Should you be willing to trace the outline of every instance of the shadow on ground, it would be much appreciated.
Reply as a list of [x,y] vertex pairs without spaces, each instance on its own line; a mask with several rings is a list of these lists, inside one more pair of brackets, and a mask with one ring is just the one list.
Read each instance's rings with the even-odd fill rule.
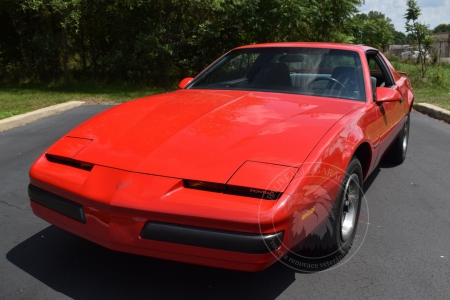
[[369,176],[370,177],[367,177],[365,183],[364,181],[363,191],[365,195],[369,189],[378,176],[382,169],[388,169],[397,167],[398,165],[388,163],[383,160],[375,167],[375,168]]
[[71,298],[78,299],[123,299],[132,297],[134,299],[200,299],[204,298],[225,299],[274,299],[295,281],[295,272],[280,263],[274,265],[258,273],[248,273],[211,268],[168,261],[134,255],[112,251],[78,237],[53,226],[50,226],[20,244],[7,253],[7,259],[12,263],[49,287]]

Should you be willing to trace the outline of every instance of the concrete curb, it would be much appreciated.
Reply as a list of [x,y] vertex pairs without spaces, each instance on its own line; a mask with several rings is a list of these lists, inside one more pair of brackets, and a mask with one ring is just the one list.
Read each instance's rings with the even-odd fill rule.
[[413,108],[419,112],[420,112],[429,116],[436,119],[445,121],[445,122],[450,124],[450,111],[441,108],[431,104],[425,103],[413,103]]
[[0,120],[0,132],[6,131],[19,126],[24,125],[37,120],[43,118],[71,109],[84,104],[86,102],[80,101],[72,101],[63,103],[47,107],[23,114],[15,116]]

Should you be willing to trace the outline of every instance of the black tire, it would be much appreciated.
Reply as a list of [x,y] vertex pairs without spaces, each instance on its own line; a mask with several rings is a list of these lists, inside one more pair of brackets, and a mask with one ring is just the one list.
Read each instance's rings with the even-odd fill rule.
[[362,189],[363,177],[362,167],[358,159],[354,157],[349,164],[338,195],[333,205],[327,220],[318,232],[326,232],[321,238],[317,233],[308,238],[297,248],[296,253],[303,257],[316,258],[327,258],[346,255],[350,249],[354,240],[357,228],[363,195]]
[[406,157],[407,150],[409,141],[410,121],[410,115],[408,114],[405,122],[401,131],[398,136],[394,141],[391,146],[386,155],[386,160],[391,163],[398,165],[403,163]]

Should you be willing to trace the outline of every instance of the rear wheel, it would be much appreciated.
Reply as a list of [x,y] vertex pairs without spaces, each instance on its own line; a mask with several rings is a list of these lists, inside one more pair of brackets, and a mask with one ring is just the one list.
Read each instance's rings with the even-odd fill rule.
[[323,236],[315,234],[305,240],[299,247],[297,253],[303,256],[314,258],[315,257],[330,257],[345,255],[351,248],[356,233],[361,205],[361,200],[363,196],[362,187],[363,176],[361,164],[355,156],[351,161],[348,167],[337,198],[325,223],[317,232],[326,232]]
[[399,135],[394,141],[392,145],[387,154],[387,157],[388,161],[394,164],[401,164],[405,160],[409,141],[410,116],[408,113],[406,120],[402,129]]

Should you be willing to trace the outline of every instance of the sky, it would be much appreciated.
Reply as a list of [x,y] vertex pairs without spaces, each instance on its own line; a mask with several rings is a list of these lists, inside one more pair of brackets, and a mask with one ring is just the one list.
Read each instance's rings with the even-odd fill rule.
[[[397,31],[405,32],[405,20],[403,16],[406,12],[407,7],[406,4],[407,0],[365,0],[365,4],[359,8],[360,12],[365,13],[372,11],[377,11],[382,13],[387,17],[391,19]],[[434,29],[438,24],[450,24],[450,0],[416,0],[421,10],[421,14],[419,17],[419,22],[423,23],[430,26],[430,29]]]

